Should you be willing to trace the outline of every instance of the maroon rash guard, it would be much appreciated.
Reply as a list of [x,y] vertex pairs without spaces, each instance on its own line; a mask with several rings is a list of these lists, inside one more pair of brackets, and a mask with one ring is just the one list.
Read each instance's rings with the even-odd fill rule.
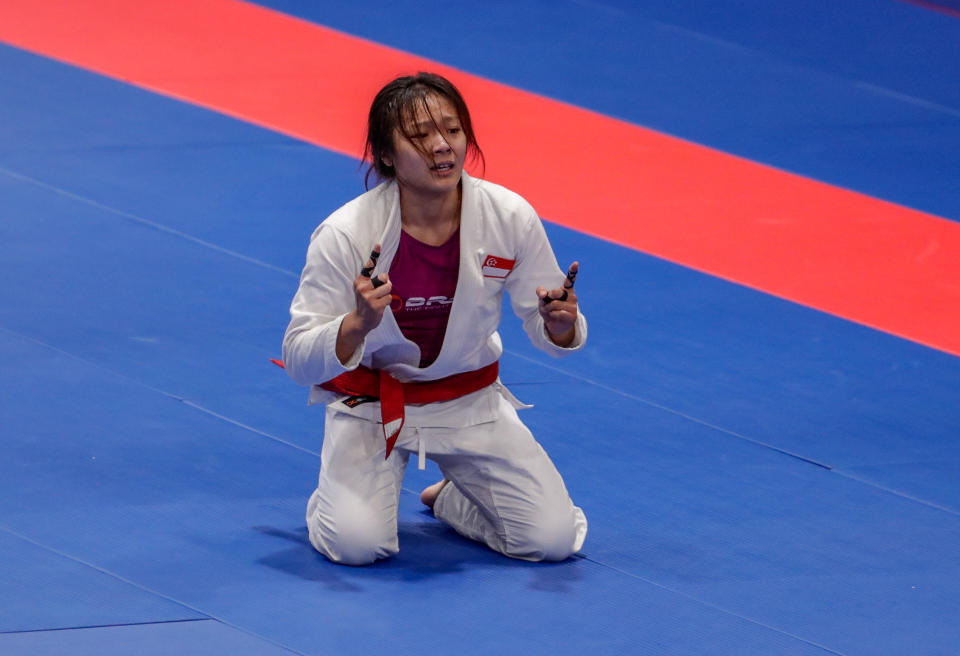
[[393,283],[391,309],[403,335],[418,345],[421,351],[420,367],[426,367],[436,360],[442,345],[457,284],[459,268],[460,242],[458,229],[442,246],[432,246],[419,241],[402,231],[398,248],[389,271],[390,279]]

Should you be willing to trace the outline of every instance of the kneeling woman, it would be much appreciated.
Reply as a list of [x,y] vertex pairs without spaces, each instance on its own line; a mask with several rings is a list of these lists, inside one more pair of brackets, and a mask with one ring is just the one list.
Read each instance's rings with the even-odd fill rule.
[[521,405],[499,381],[497,364],[503,348],[497,331],[505,289],[533,344],[552,355],[562,356],[582,348],[588,329],[572,286],[578,266],[574,263],[564,278],[535,210],[517,194],[463,172],[465,159],[480,155],[466,105],[456,87],[440,76],[425,73],[393,80],[374,99],[369,116],[366,154],[381,184],[338,209],[314,231],[282,347],[286,370],[295,383],[311,386],[311,401],[328,403],[319,483],[306,508],[310,539],[315,548],[334,562],[361,565],[398,552],[397,513],[403,475],[410,453],[436,461],[444,477],[420,496],[439,518],[460,533],[505,555],[526,560],[562,560],[581,548],[588,528],[583,512],[573,504],[555,466],[516,414]]

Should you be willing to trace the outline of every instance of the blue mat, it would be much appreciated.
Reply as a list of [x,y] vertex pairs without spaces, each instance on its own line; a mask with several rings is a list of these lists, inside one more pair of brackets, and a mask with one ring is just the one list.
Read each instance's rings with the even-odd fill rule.
[[[0,461],[0,548],[10,557],[0,569],[0,632],[2,653],[288,653],[471,653],[815,654],[948,654],[960,640],[954,609],[960,606],[960,462],[957,358],[555,226],[547,227],[560,260],[584,263],[578,287],[591,327],[591,346],[579,356],[556,362],[531,349],[512,315],[504,321],[503,378],[520,397],[537,405],[522,416],[551,454],[592,525],[583,555],[556,565],[533,565],[504,559],[455,535],[422,510],[415,494],[438,474],[410,469],[401,500],[399,557],[364,569],[333,567],[307,545],[302,513],[319,465],[323,413],[273,365],[310,232],[322,216],[361,190],[356,161],[0,45],[0,280],[0,413],[6,457]],[[483,34],[535,15],[544,29],[543,58],[505,72],[511,48],[530,48],[504,31],[501,54],[485,51],[462,67],[718,146],[805,173],[958,217],[960,201],[943,172],[953,170],[958,122],[942,109],[955,102],[936,74],[857,77],[904,94],[921,94],[942,108],[923,106],[849,82],[844,72],[867,69],[867,59],[828,57],[822,42],[801,62],[801,44],[782,38],[790,23],[774,9],[757,15],[766,27],[748,39],[736,17],[753,5],[732,3],[707,27],[663,2],[631,7],[563,5],[554,15],[537,4],[491,5],[476,21]],[[892,20],[889,38],[954,30],[950,18],[898,3],[883,3],[918,26]],[[419,24],[391,35],[458,64],[470,44],[443,28],[432,43]],[[605,46],[564,74],[550,57],[576,58],[615,22]],[[366,15],[367,36],[386,40],[386,25],[410,8]],[[740,90],[747,81],[765,93],[764,120],[755,121]],[[877,50],[862,28],[837,19],[836,31]],[[325,6],[325,22],[346,29],[355,16]],[[702,63],[721,57],[740,77],[719,77]],[[797,18],[798,34],[815,30],[813,13]],[[441,27],[472,8],[438,12]],[[906,49],[902,70],[914,70],[921,58]],[[48,629],[120,624],[138,626],[62,631]],[[625,304],[624,271],[636,287]]]
[[[0,553],[4,554],[0,568],[0,598],[2,605],[0,616],[0,634],[22,631],[37,631],[143,622],[163,622],[205,618],[202,614],[124,581],[68,556],[50,551],[0,528]],[[0,639],[0,651],[4,645]]]

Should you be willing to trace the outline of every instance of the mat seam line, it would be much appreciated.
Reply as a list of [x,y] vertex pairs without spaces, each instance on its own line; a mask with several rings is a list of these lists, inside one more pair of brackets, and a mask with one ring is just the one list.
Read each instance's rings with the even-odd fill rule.
[[80,625],[76,626],[18,630],[0,630],[1,635],[40,633],[81,630],[107,628],[113,628],[143,626],[197,622],[217,621],[210,617],[203,617],[201,618],[193,618],[170,620],[163,620],[140,622],[129,622],[105,624]]
[[0,173],[19,181],[29,183],[70,199],[123,218],[129,221],[179,238],[215,251],[293,278],[299,278],[299,274],[202,239],[162,224],[99,202],[4,167],[0,167]]
[[167,392],[129,375],[115,370],[95,361],[90,360],[33,337],[28,336],[0,324],[0,330],[24,340],[29,341],[119,378],[201,412],[294,449],[319,458],[320,453],[301,446],[208,409],[191,400],[173,393]]
[[[857,78],[796,61],[782,55],[764,50],[754,46],[743,44],[696,30],[657,19],[642,17],[659,29],[686,35],[694,39],[733,51],[776,61],[794,70],[816,75],[839,81],[868,92],[889,97],[905,103],[954,117],[960,117],[960,109],[924,98],[900,92],[890,88],[861,80]],[[919,6],[910,0],[903,0],[905,4]],[[656,130],[667,135],[666,131]],[[633,121],[626,121],[635,125]],[[803,175],[811,179],[810,175]]]
[[930,501],[926,501],[914,496],[891,487],[868,481],[850,472],[841,470],[835,470],[836,473],[850,480],[870,486],[893,495],[920,503],[941,511],[956,515],[960,515],[960,511]]
[[587,561],[640,581],[710,608],[791,638],[838,656],[846,656],[846,654],[778,628],[709,602],[684,592],[679,591],[618,567],[600,561],[590,557],[581,555],[580,558]]
[[587,383],[605,391],[639,402],[654,408],[752,444],[762,447],[829,471],[834,471],[833,466],[756,439],[749,437],[698,418],[622,390],[545,363],[526,355],[504,348],[504,352],[529,362],[537,364],[552,371],[571,377],[581,382]]
[[204,611],[194,606],[129,579],[109,570],[40,542],[9,528],[5,524],[0,524],[0,530],[42,549],[82,565],[146,592],[204,616],[208,619],[274,645],[278,647],[300,656],[309,656],[309,655],[277,642],[270,638],[257,634],[250,630],[234,624],[222,618]]
[[519,353],[504,349],[505,353],[540,365],[551,370],[595,386],[608,392],[613,393],[688,420],[759,447],[768,449],[837,474],[864,485],[953,515],[960,516],[960,511],[925,500],[859,477],[847,471],[791,452],[729,430],[648,400],[564,370],[539,361]]

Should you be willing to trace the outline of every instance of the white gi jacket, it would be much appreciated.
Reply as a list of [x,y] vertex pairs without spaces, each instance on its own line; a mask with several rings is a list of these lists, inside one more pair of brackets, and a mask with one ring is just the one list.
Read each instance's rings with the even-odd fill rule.
[[[522,197],[498,185],[462,174],[459,276],[442,348],[435,362],[421,369],[419,346],[403,336],[391,312],[385,311],[380,325],[370,332],[345,366],[337,358],[335,345],[342,319],[356,307],[352,283],[375,245],[381,243],[381,255],[373,274],[388,272],[398,247],[401,231],[399,191],[396,181],[385,182],[344,205],[323,221],[313,233],[298,290],[290,307],[291,319],[283,340],[283,358],[287,374],[298,384],[311,386],[309,403],[327,403],[337,410],[379,422],[379,401],[350,408],[336,401],[343,399],[318,385],[360,365],[385,370],[401,381],[427,381],[481,368],[499,359],[503,349],[498,332],[504,287],[509,292],[514,312],[523,320],[524,328],[534,345],[556,358],[581,349],[587,336],[587,322],[582,312],[578,313],[575,341],[566,349],[549,341],[537,305],[536,287],[558,288],[566,277],[558,265],[537,213]],[[498,382],[488,388],[449,402],[406,406],[406,425],[459,427],[492,420],[497,404],[493,395],[502,394],[517,407],[523,406]],[[516,262],[505,278],[502,269],[489,265],[489,257]]]

